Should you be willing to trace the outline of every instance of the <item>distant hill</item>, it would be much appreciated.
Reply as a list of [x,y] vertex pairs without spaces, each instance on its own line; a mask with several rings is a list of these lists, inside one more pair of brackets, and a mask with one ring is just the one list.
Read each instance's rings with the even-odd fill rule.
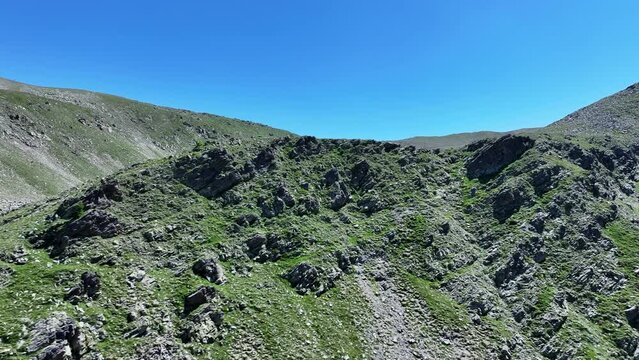
[[543,128],[520,129],[507,132],[500,132],[484,131],[463,133],[440,136],[419,136],[396,141],[400,145],[414,146],[420,149],[442,149],[459,148],[480,140],[495,138],[508,134],[535,133],[558,134],[572,136],[576,135],[597,136],[605,134],[634,139],[639,135],[639,82],[623,90],[576,111],[557,121]]
[[440,136],[419,136],[397,141],[397,143],[407,146],[414,146],[419,149],[442,149],[459,148],[480,140],[501,137],[509,132],[478,131],[480,132],[472,132],[462,133]]
[[106,175],[131,164],[175,154],[192,149],[197,143],[210,142],[221,144],[244,142],[260,142],[287,135],[291,133],[258,124],[219,116],[157,106],[114,96],[87,91],[39,87],[0,78],[0,184],[0,211],[57,194],[84,181]]

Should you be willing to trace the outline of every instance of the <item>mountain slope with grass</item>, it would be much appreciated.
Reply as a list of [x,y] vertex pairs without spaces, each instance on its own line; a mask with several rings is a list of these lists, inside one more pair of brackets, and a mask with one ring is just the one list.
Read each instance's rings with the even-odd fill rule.
[[532,129],[525,130],[517,130],[510,132],[501,132],[485,131],[462,133],[439,136],[419,136],[397,141],[400,144],[404,146],[413,146],[419,149],[442,149],[461,148],[475,142],[488,139],[494,139],[509,134],[514,134],[534,130]]
[[[636,359],[639,355],[639,142],[627,132],[567,132],[561,124],[541,130],[474,142],[462,148],[429,150],[372,141],[284,137],[253,146],[245,142],[204,145],[184,155],[146,161],[44,202],[34,203],[0,216],[0,357],[12,359],[469,359]],[[589,127],[608,117],[610,106],[599,115],[589,112]]]
[[41,200],[67,189],[112,173],[117,170],[145,160],[164,157],[190,150],[197,144],[211,142],[222,146],[235,142],[246,142],[257,143],[289,134],[287,132],[248,122],[218,116],[156,106],[109,95],[86,91],[38,87],[0,79],[0,181],[3,185],[0,189],[0,210],[5,210],[36,200]]

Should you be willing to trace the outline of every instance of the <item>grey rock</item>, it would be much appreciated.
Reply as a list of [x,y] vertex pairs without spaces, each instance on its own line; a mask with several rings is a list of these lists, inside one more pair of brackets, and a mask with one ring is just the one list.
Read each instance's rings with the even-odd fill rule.
[[209,281],[219,285],[219,284],[223,284],[226,280],[222,266],[215,261],[215,259],[210,258],[208,259],[202,259],[193,264],[192,269],[193,273],[208,280]]
[[503,168],[521,157],[523,153],[534,146],[534,140],[528,137],[512,135],[506,135],[496,140],[489,142],[476,152],[466,163],[467,175],[470,178],[481,178],[490,176],[496,174]]
[[207,286],[200,286],[196,291],[186,297],[184,301],[184,312],[187,314],[198,308],[199,306],[204,304],[214,299],[217,295],[217,291],[213,287]]
[[68,291],[64,298],[73,304],[77,304],[79,302],[84,298],[91,300],[97,299],[100,294],[101,282],[100,278],[97,273],[91,272],[84,272],[81,276],[80,283]]
[[37,322],[34,326],[30,333],[30,341],[26,351],[30,354],[39,352],[35,358],[39,360],[80,359],[85,349],[85,338],[74,320],[68,317],[65,313],[58,312],[52,314],[49,318]]

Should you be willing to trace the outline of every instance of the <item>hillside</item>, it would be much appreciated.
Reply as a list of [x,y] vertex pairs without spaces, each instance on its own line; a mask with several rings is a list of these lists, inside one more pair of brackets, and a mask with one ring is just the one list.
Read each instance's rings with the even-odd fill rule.
[[211,115],[156,106],[109,95],[85,91],[38,87],[0,79],[0,184],[0,211],[58,194],[62,191],[109,174],[135,163],[181,153],[192,149],[196,144],[210,142],[220,146],[236,142],[258,143],[289,134],[283,131],[248,122]]
[[639,113],[639,82],[619,92],[594,103],[579,110],[548,126],[548,131],[554,131],[572,135],[606,135],[632,139],[636,139],[638,131]]
[[364,140],[324,140],[308,137],[259,138],[255,143],[222,136],[181,155],[154,159],[131,166],[45,201],[36,202],[0,216],[0,358],[15,359],[508,359],[636,359],[639,355],[639,152],[632,100],[636,94],[632,88],[579,111],[578,122],[563,120],[543,130],[482,140],[460,148],[429,150]]
[[[56,199],[29,205],[0,217],[0,356],[12,359],[209,359],[463,359],[634,359],[639,355],[639,200],[638,195],[639,143],[613,132],[562,133],[568,126],[559,122],[550,130],[483,140],[462,148],[431,151],[372,141],[284,137],[254,147],[228,141],[223,148],[211,143],[181,156],[152,160],[120,171],[85,188],[69,191]],[[611,107],[595,107],[604,113],[588,112],[588,126],[608,128],[595,119],[607,120]],[[623,135],[635,131],[630,121]]]

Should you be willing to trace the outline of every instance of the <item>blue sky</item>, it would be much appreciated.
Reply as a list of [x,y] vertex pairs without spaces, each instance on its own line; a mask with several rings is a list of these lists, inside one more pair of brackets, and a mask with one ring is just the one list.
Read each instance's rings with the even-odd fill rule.
[[68,1],[0,0],[0,76],[41,85],[91,89],[164,105],[252,120],[300,133],[326,137],[398,139],[416,135],[433,135],[482,130],[504,130],[545,125],[576,109],[639,81],[639,2],[577,0],[547,1],[403,0],[244,1]]

